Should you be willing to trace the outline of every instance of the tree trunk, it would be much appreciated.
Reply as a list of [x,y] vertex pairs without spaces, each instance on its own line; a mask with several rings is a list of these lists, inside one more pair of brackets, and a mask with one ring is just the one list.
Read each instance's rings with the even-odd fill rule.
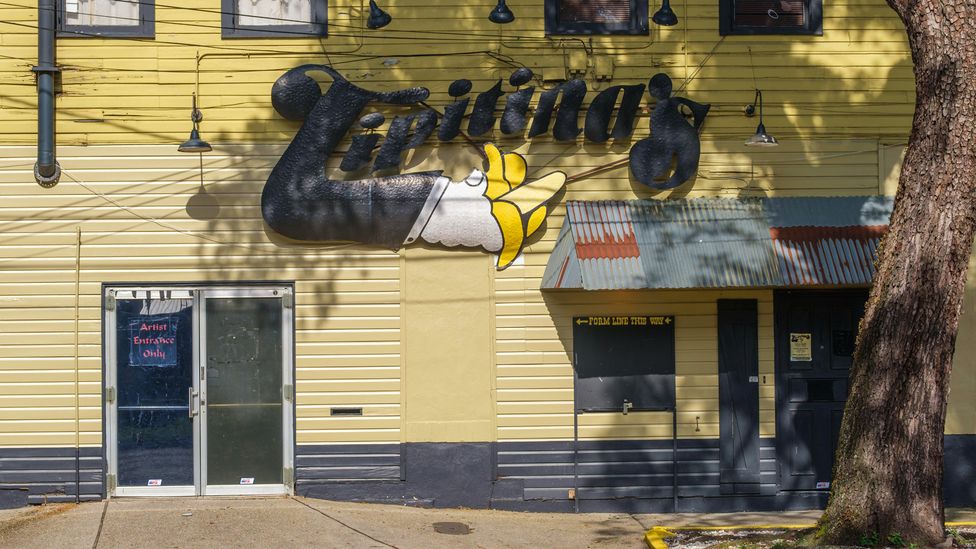
[[850,391],[840,431],[830,502],[820,524],[820,541],[837,544],[858,542],[861,536],[877,533],[882,543],[892,534],[927,547],[944,541],[943,464],[943,437],[950,372],[967,272],[974,237],[976,201],[976,0],[887,0],[906,25],[915,69],[917,106],[888,234],[880,251],[878,271],[862,321],[850,377]]

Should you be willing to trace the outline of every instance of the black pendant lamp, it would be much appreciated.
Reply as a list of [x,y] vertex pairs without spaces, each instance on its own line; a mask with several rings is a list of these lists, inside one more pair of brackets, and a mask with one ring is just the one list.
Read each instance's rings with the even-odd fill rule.
[[376,29],[384,27],[392,21],[392,17],[378,6],[374,0],[370,0],[369,5],[370,12],[366,24],[369,29]]
[[652,17],[653,22],[661,26],[675,26],[678,22],[678,18],[677,16],[670,6],[669,0],[663,0],[662,6]]
[[507,6],[505,0],[498,0],[497,4],[493,10],[489,14],[488,19],[492,22],[498,24],[506,24],[515,20],[515,15]]
[[201,139],[198,128],[199,123],[203,118],[202,114],[197,108],[195,94],[193,96],[193,108],[191,112],[191,119],[193,123],[193,127],[191,131],[189,139],[183,143],[178,148],[178,152],[191,153],[202,153],[212,151],[212,146],[207,142]]
[[755,134],[743,143],[747,146],[772,147],[779,144],[775,137],[767,133],[766,129],[763,122],[763,110],[762,95],[761,91],[756,89],[753,103],[746,107],[745,112],[747,116],[753,116],[756,111],[756,104],[758,100],[759,114],[759,123]]

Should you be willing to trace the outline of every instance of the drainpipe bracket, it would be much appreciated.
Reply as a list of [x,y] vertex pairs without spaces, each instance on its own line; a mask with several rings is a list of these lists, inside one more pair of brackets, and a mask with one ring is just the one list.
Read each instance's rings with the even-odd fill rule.
[[37,73],[59,73],[63,70],[59,67],[51,65],[38,65],[31,68],[32,72]]
[[55,162],[53,166],[53,172],[49,175],[46,176],[41,173],[40,164],[35,163],[34,168],[34,176],[37,183],[42,187],[47,188],[51,188],[57,185],[61,176],[61,168],[59,163]]

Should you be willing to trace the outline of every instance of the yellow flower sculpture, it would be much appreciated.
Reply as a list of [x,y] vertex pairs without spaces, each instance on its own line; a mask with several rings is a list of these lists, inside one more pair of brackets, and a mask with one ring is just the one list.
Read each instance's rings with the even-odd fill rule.
[[525,183],[527,165],[525,159],[517,153],[502,153],[495,145],[488,143],[484,147],[488,163],[486,175],[488,184],[484,196],[491,201],[492,213],[501,231],[503,243],[498,255],[496,267],[500,270],[506,268],[520,255],[527,239],[537,231],[551,211],[550,203],[566,183],[566,175],[561,172],[553,172],[533,181]]

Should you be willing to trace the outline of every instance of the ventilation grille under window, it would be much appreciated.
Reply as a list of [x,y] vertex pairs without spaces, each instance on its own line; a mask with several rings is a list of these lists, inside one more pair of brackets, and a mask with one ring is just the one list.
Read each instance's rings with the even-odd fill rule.
[[804,28],[808,25],[807,17],[806,2],[802,0],[734,0],[734,27],[795,28]]
[[612,23],[625,24],[629,23],[631,16],[631,0],[560,0],[558,8],[558,22],[563,23],[588,23],[607,24]]

